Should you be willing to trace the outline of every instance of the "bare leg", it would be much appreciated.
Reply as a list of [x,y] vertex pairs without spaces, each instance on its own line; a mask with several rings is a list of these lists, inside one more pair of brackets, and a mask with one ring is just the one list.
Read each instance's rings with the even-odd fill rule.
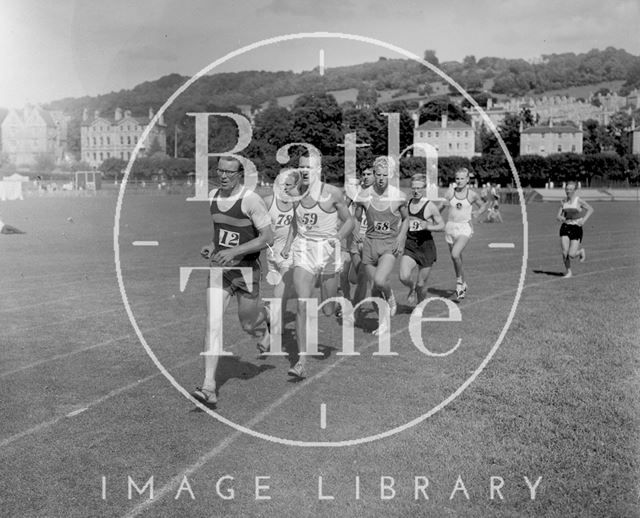
[[570,241],[568,236],[561,236],[561,245],[563,261],[566,271],[565,276],[569,278],[572,274],[571,267],[571,260],[569,255]]

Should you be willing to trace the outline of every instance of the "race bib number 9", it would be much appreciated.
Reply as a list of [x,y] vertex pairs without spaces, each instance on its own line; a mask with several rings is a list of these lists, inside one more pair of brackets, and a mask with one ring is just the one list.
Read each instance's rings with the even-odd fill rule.
[[239,233],[230,231],[221,228],[219,235],[219,245],[225,247],[235,247],[239,245],[240,235]]
[[391,226],[389,221],[375,221],[374,224],[374,230],[377,232],[389,233],[391,229]]
[[418,231],[422,230],[422,221],[417,219],[411,219],[410,222],[409,230],[412,231]]

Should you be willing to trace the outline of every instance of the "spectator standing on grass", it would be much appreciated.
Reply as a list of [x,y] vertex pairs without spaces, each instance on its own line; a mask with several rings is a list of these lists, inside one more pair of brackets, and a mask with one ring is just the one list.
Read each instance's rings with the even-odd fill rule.
[[[249,286],[240,270],[224,270],[222,275],[223,313],[234,294],[237,300],[239,320],[244,330],[259,339],[262,346],[266,349],[269,338],[267,313],[260,300],[260,285],[261,269],[259,259],[260,251],[273,242],[270,220],[264,201],[254,192],[246,188],[241,181],[243,177],[243,167],[240,161],[231,157],[220,157],[217,168],[220,187],[211,191],[209,195],[213,230],[213,241],[202,248],[201,255],[210,261],[210,266],[251,268],[253,278]],[[192,392],[192,396],[204,404],[212,405],[217,402],[215,377],[222,345],[222,323],[211,318],[210,300],[207,296],[207,322],[204,344],[205,375],[203,384]]]
[[562,222],[559,233],[561,241],[562,256],[564,265],[566,269],[565,278],[569,278],[572,276],[571,263],[572,259],[579,258],[580,262],[584,262],[586,258],[586,252],[582,245],[583,233],[583,225],[591,216],[594,212],[592,207],[587,203],[579,198],[577,194],[577,187],[575,182],[571,181],[566,184],[565,189],[566,198],[563,200],[557,215],[557,219]]

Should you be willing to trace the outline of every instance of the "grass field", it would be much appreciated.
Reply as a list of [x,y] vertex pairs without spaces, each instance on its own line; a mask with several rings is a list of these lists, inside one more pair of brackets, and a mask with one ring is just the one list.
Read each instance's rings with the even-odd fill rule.
[[[595,213],[585,227],[586,263],[575,265],[573,279],[563,279],[554,203],[528,205],[529,254],[524,287],[516,313],[500,347],[470,386],[438,412],[410,428],[383,439],[345,447],[294,447],[248,436],[202,412],[173,387],[147,355],[129,322],[116,280],[113,249],[114,197],[29,200],[0,205],[3,220],[28,232],[22,236],[0,235],[0,322],[0,516],[474,516],[621,516],[638,516],[640,415],[639,394],[640,235],[638,203],[594,203]],[[325,356],[309,361],[309,378],[297,384],[288,381],[286,358],[257,359],[254,342],[240,330],[233,304],[224,321],[225,345],[235,356],[221,360],[218,411],[223,417],[263,434],[295,441],[344,441],[373,436],[419,418],[453,394],[473,374],[495,345],[514,302],[522,263],[523,237],[519,207],[503,206],[503,225],[479,225],[465,255],[469,294],[459,305],[463,321],[423,323],[421,336],[431,351],[445,352],[461,337],[461,346],[447,357],[425,356],[412,346],[407,327],[411,311],[405,307],[392,320],[392,357],[372,357],[378,343],[365,329],[355,329],[357,357],[339,356],[342,330],[332,318],[320,317],[320,343]],[[185,204],[183,196],[125,196],[120,229],[121,266],[129,303],[138,324],[158,360],[187,391],[202,382],[201,345],[204,326],[204,273],[197,271],[183,293],[178,287],[179,266],[205,266],[198,249],[210,239],[206,204]],[[429,282],[433,296],[447,296],[454,287],[453,271],[442,235],[436,235],[439,257]],[[128,476],[141,488],[153,476],[153,491],[128,498]],[[285,344],[293,339],[292,303],[286,316]],[[389,486],[393,477],[395,496],[381,499],[381,482]],[[133,240],[158,240],[159,247],[132,247]],[[489,249],[491,242],[514,242],[514,249]],[[393,281],[401,304],[406,296],[394,272]],[[320,407],[326,404],[326,429],[320,426]],[[426,312],[442,317],[444,303]],[[539,480],[534,501],[528,487]]]

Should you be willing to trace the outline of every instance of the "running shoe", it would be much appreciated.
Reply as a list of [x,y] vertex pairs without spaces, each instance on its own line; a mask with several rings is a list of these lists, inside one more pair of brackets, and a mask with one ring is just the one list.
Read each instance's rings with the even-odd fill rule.
[[418,301],[417,300],[417,295],[416,291],[412,289],[409,293],[407,297],[407,304],[410,306],[416,306]]
[[304,366],[299,360],[293,367],[289,369],[288,374],[290,376],[297,377],[295,378],[303,379],[307,377],[306,371]]
[[256,344],[258,351],[261,356],[270,351],[270,335],[271,329],[270,322],[268,319],[266,322],[266,328],[265,333],[262,339]]
[[197,400],[205,405],[209,405],[209,406],[217,404],[217,399],[216,395],[215,390],[210,390],[198,387],[192,392],[191,391],[191,396]]
[[456,296],[458,300],[461,300],[465,298],[467,289],[467,284],[465,283],[458,283],[456,286]]

